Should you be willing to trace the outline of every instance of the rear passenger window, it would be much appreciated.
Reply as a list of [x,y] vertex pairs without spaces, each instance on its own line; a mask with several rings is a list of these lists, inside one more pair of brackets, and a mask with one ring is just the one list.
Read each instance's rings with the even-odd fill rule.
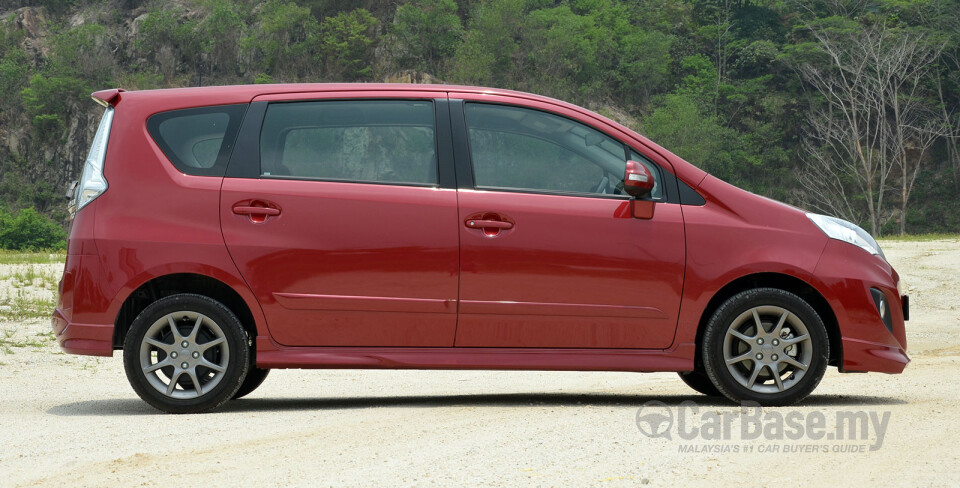
[[239,104],[187,109],[165,112],[151,116],[147,121],[148,130],[151,136],[174,166],[183,173],[192,175],[223,176],[247,104]]
[[437,160],[433,103],[425,101],[369,100],[360,101],[285,102],[271,104],[267,110],[261,132],[261,175],[269,177],[278,177],[387,183],[437,185]]

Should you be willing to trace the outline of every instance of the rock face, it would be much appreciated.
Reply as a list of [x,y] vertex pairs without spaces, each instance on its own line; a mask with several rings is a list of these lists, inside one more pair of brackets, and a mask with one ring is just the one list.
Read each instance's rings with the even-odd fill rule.
[[[39,141],[30,117],[17,102],[22,93],[3,93],[3,97],[17,100],[6,105],[0,99],[0,206],[19,208],[33,206],[39,211],[61,218],[65,218],[66,201],[62,198],[66,186],[78,176],[103,109],[91,101],[82,97],[60,101],[67,114],[61,118],[62,126],[57,135],[48,135],[48,140]],[[28,2],[8,2],[0,2],[0,26],[13,35],[17,45],[21,48],[32,73],[39,73],[49,62],[53,39],[50,16],[44,8],[20,5]]]
[[21,44],[25,51],[38,62],[49,54],[49,47],[46,41],[48,32],[45,17],[41,9],[32,7],[23,7],[15,11],[13,22],[15,26],[23,32],[24,38]]

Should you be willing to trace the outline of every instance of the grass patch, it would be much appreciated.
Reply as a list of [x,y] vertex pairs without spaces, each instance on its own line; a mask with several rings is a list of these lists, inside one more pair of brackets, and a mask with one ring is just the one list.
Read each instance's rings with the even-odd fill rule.
[[920,234],[899,236],[899,235],[886,236],[876,239],[880,242],[888,241],[895,242],[926,242],[940,240],[946,240],[953,241],[960,240],[960,234],[934,233],[929,234]]
[[0,319],[11,321],[49,317],[56,303],[58,283],[62,273],[63,254],[44,252],[31,253],[26,252],[0,251]]
[[14,332],[10,330],[4,330],[0,342],[0,350],[7,354],[11,354],[15,353],[14,348],[24,348],[28,347],[41,348],[53,343],[55,339],[54,332],[40,332],[24,338],[14,338]]
[[0,249],[0,265],[5,264],[50,264],[63,263],[65,260],[65,254],[61,252],[34,252],[16,251]]
[[15,321],[50,317],[56,305],[56,293],[48,293],[40,295],[27,293],[22,289],[17,289],[12,297],[0,298],[0,318],[7,321]]

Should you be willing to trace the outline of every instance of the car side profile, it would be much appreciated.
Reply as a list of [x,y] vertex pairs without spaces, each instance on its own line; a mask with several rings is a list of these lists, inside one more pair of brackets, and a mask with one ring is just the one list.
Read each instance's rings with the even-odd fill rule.
[[788,405],[809,395],[830,365],[844,372],[901,372],[907,364],[905,326],[909,308],[896,273],[871,235],[850,222],[805,211],[732,187],[623,126],[577,106],[541,96],[507,90],[443,85],[355,84],[292,84],[191,88],[143,91],[103,90],[92,96],[106,108],[71,200],[72,219],[65,267],[52,323],[59,345],[68,353],[109,356],[120,349],[130,385],[150,405],[172,414],[205,411],[254,391],[273,368],[385,368],[677,372],[688,385],[702,393],[770,405]]

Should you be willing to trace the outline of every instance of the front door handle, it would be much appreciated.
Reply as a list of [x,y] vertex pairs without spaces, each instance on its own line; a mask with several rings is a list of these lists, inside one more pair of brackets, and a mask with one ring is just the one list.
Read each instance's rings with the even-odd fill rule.
[[504,229],[504,230],[513,228],[514,224],[506,221],[488,220],[471,219],[466,221],[466,226],[470,228],[487,229]]
[[280,214],[280,209],[266,207],[244,206],[233,206],[233,212],[238,215],[257,215],[276,216]]

